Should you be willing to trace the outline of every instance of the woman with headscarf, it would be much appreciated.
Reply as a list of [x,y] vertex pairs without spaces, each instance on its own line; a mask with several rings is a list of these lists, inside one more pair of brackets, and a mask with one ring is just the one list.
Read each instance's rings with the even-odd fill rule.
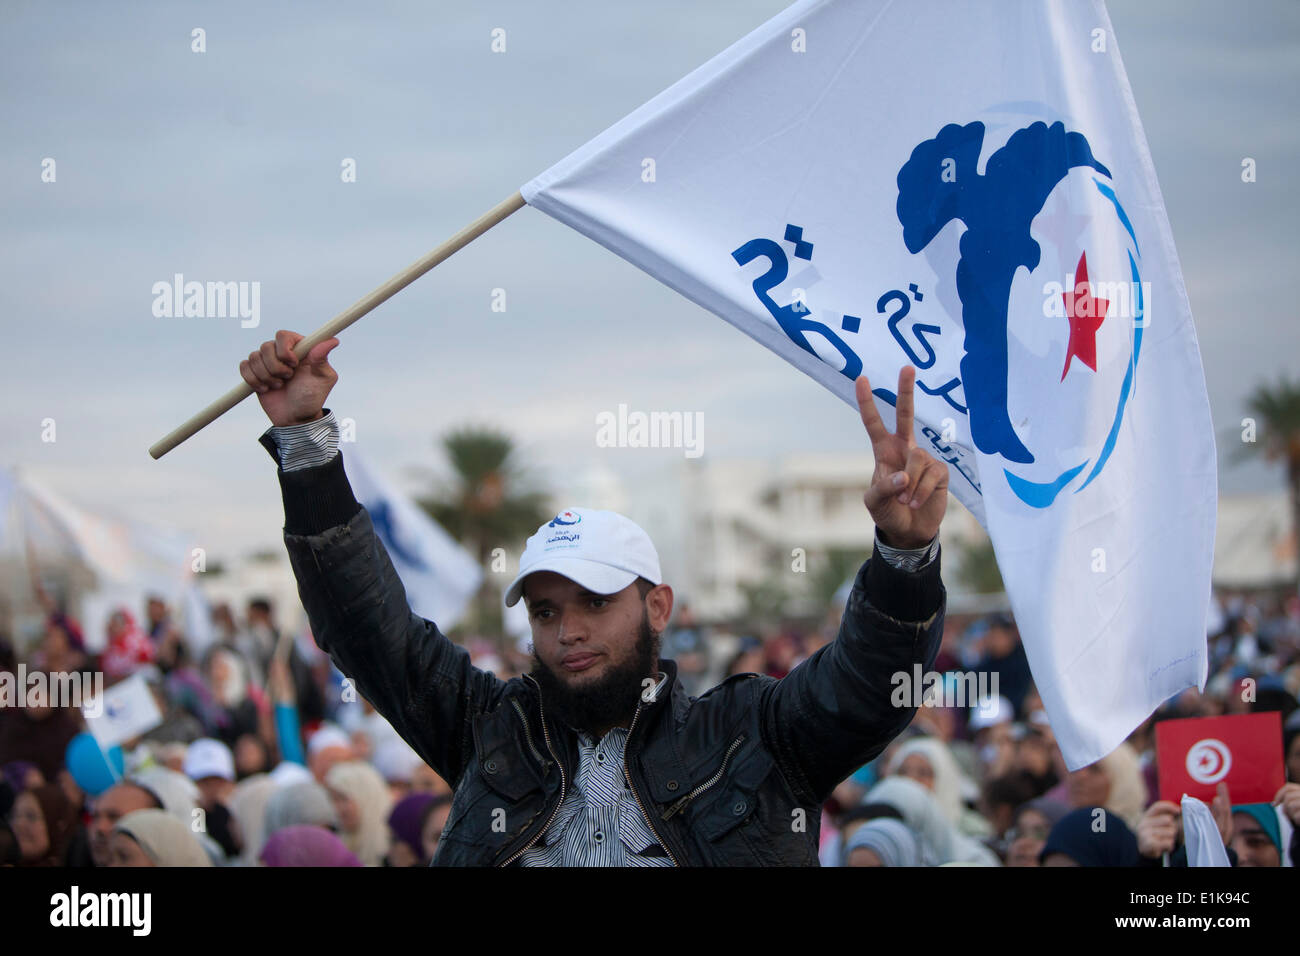
[[1074,808],[1093,807],[1104,807],[1123,820],[1129,830],[1135,831],[1143,816],[1148,795],[1137,753],[1129,744],[1123,744],[1095,763],[1070,773],[1065,781],[1069,805]]
[[258,773],[244,779],[236,785],[229,802],[232,821],[240,836],[242,850],[239,861],[243,865],[254,865],[265,841],[266,809],[270,799],[277,789],[277,782],[266,773]]
[[319,826],[332,830],[338,830],[338,815],[329,792],[313,780],[304,780],[277,787],[266,803],[263,833],[264,840],[285,827],[302,824]]
[[187,826],[168,812],[160,809],[143,809],[126,814],[114,825],[110,839],[110,866],[123,867],[207,867],[213,865],[211,858]]
[[76,835],[80,822],[78,810],[68,799],[61,786],[56,783],[23,790],[16,798],[10,814],[10,823],[19,844],[22,858],[21,866],[65,866],[68,849]]
[[205,655],[202,668],[203,678],[218,706],[218,713],[213,726],[206,727],[208,734],[231,746],[244,734],[257,734],[261,725],[260,714],[264,708],[269,712],[269,705],[264,696],[249,680],[247,663],[237,651],[215,644]]
[[1121,867],[1130,867],[1139,865],[1138,843],[1134,834],[1117,814],[1100,807],[1083,807],[1071,811],[1053,826],[1039,856],[1042,866]]
[[935,737],[915,737],[905,741],[893,752],[888,773],[910,777],[931,791],[946,819],[965,835],[982,838],[992,834],[992,827],[980,814],[966,805],[966,798],[977,796],[977,790],[972,781],[962,772],[945,743]]
[[318,826],[296,825],[279,830],[269,839],[259,855],[259,860],[265,867],[361,867],[362,863],[335,834]]
[[382,776],[371,765],[358,761],[348,761],[332,766],[325,776],[325,783],[335,804],[339,819],[339,834],[346,846],[367,866],[380,866],[388,849],[387,817],[392,805],[391,793]]
[[844,845],[841,866],[917,867],[921,865],[921,859],[919,842],[911,830],[901,821],[889,818],[877,818],[867,822],[854,831]]
[[388,825],[391,836],[390,845],[386,860],[389,866],[409,866],[426,865],[428,861],[424,854],[422,839],[422,826],[427,808],[438,799],[433,793],[418,793],[406,796],[395,804],[388,818]]
[[864,798],[863,803],[877,803],[892,806],[902,815],[903,821],[918,839],[922,866],[935,866],[953,863],[993,866],[1001,865],[997,855],[987,847],[962,833],[946,818],[930,791],[916,781],[903,776],[895,775],[887,778],[871,789]]

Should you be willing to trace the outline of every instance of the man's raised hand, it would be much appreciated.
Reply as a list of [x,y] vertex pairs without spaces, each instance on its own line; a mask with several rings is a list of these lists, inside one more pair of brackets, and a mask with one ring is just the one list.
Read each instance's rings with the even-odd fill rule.
[[327,355],[340,342],[335,336],[313,346],[301,364],[292,350],[305,336],[292,331],[279,330],[274,340],[266,341],[239,366],[240,374],[258,395],[259,402],[274,426],[299,424],[321,418],[325,400],[338,379],[338,373],[328,364]]
[[909,365],[900,370],[897,394],[895,433],[888,432],[875,406],[869,381],[865,374],[856,380],[856,395],[861,417],[871,441],[875,462],[875,472],[864,500],[884,543],[892,547],[913,549],[927,546],[938,533],[940,522],[946,510],[949,474],[947,466],[916,445],[913,433],[913,391],[917,369]]

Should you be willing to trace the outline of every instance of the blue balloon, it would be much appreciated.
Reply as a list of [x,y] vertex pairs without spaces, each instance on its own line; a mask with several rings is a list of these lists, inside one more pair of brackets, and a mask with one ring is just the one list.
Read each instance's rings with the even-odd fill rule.
[[121,780],[124,770],[124,756],[120,746],[114,744],[105,753],[90,733],[84,732],[79,734],[70,741],[65,754],[65,765],[79,787],[92,796],[97,796]]

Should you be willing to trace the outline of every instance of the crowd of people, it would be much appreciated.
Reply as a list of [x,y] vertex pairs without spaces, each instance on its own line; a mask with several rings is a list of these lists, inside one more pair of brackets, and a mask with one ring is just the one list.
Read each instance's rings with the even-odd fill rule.
[[151,597],[141,626],[126,607],[113,611],[106,625],[102,652],[89,653],[79,622],[49,605],[43,639],[27,654],[19,656],[10,639],[0,634],[0,671],[16,672],[21,662],[29,673],[102,675],[105,688],[138,674],[144,679],[163,719],[159,725],[119,747],[103,748],[101,774],[92,774],[71,751],[86,729],[79,708],[32,701],[0,710],[0,866],[415,866],[429,863],[450,810],[451,789],[363,700],[349,692],[325,655],[279,631],[269,599],[252,599],[239,623],[228,604],[212,610],[216,639],[196,661],[163,600]]
[[[212,609],[216,639],[196,660],[162,599],[149,599],[140,624],[126,607],[111,614],[99,653],[89,651],[80,626],[37,588],[47,613],[44,636],[22,654],[0,633],[0,672],[102,673],[107,684],[142,675],[163,716],[162,723],[103,756],[110,775],[102,786],[87,780],[68,757],[86,725],[75,706],[0,707],[0,866],[415,866],[430,862],[450,811],[451,789],[350,686],[311,642],[280,633],[269,600],[251,600],[239,621],[225,603]],[[1116,750],[1091,766],[1068,773],[1035,687],[1014,621],[1005,615],[949,615],[936,670],[957,681],[960,674],[996,675],[997,695],[965,708],[928,700],[899,739],[837,787],[822,811],[820,856],[825,866],[1187,866],[1179,805],[1156,799],[1155,725],[1170,718],[1278,711],[1283,727],[1282,765],[1286,783],[1271,803],[1235,804],[1223,785],[1210,806],[1230,863],[1235,866],[1291,866],[1300,852],[1300,599],[1216,594],[1216,628],[1209,641],[1211,675],[1204,693],[1189,689],[1166,703]],[[689,693],[700,694],[732,673],[756,672],[780,678],[835,637],[838,608],[823,627],[747,637],[698,625],[685,606],[664,638],[663,656],[676,660]],[[470,641],[474,664],[507,679],[530,669],[528,647]]]

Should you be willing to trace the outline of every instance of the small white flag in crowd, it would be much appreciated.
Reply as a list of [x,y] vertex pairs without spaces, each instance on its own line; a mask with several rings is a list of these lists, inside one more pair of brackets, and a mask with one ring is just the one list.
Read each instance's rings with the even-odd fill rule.
[[806,0],[798,2],[522,187],[525,201],[600,243],[754,338],[854,406],[854,379],[866,372],[887,425],[893,421],[894,386],[902,365],[917,367],[916,442],[950,466],[950,489],[988,530],[1045,707],[1071,770],[1107,755],[1165,699],[1207,677],[1206,626],[1217,495],[1215,450],[1201,360],[1169,224],[1107,10],[1099,0],[971,0],[901,4],[885,0]]
[[161,724],[163,717],[143,675],[137,672],[106,689],[98,697],[83,701],[82,710],[87,729],[103,750],[146,732]]

